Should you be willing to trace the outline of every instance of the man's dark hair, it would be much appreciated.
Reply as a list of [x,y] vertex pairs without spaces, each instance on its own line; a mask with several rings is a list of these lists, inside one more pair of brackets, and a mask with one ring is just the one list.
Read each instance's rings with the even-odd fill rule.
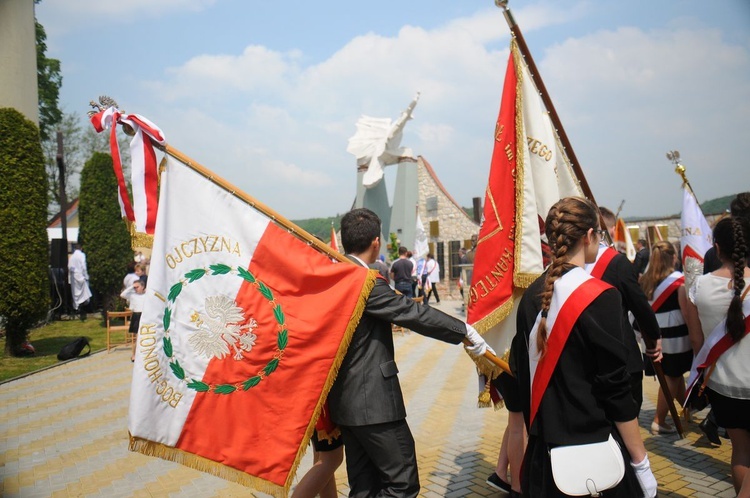
[[346,253],[354,254],[358,254],[367,250],[375,238],[380,236],[381,226],[381,221],[377,215],[371,210],[364,208],[352,209],[341,218],[341,236],[343,248]]
[[399,256],[407,254],[408,250],[406,247],[402,246],[400,246],[398,251],[399,255]]
[[643,238],[639,239],[638,238],[638,243],[645,247],[647,247],[647,243],[646,239],[641,239]]

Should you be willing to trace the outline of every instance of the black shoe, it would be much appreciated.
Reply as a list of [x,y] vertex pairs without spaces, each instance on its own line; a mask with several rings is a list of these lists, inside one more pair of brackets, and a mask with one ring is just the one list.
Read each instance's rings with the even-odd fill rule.
[[486,483],[496,489],[508,493],[512,492],[510,484],[504,481],[494,472],[487,478]]
[[722,443],[718,433],[718,427],[714,421],[708,416],[699,424],[699,427],[710,442],[717,445],[721,445]]

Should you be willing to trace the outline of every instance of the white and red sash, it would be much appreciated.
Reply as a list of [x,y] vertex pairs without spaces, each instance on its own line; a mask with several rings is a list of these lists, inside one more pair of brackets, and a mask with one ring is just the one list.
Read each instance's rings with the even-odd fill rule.
[[[694,359],[692,365],[689,377],[687,383],[688,388],[683,403],[684,406],[690,396],[693,389],[702,387],[698,383],[705,369],[716,363],[721,356],[732,347],[737,345],[740,342],[733,343],[731,338],[726,332],[726,320],[722,320],[714,329],[705,341],[701,349]],[[743,305],[743,310],[745,329],[745,337],[750,333],[750,300],[744,298]]]
[[[113,166],[118,184],[118,198],[123,218],[134,224],[135,232],[154,234],[158,203],[158,170],[153,141],[163,146],[166,142],[163,132],[153,123],[146,118],[137,114],[125,114],[115,107],[110,107],[90,117],[91,121],[97,133],[110,127],[110,149],[113,161]],[[128,124],[135,133],[130,143],[131,165],[131,182],[133,198],[133,204],[131,205],[124,176],[116,131],[118,124]]]
[[593,277],[580,268],[574,268],[554,283],[554,289],[547,318],[547,326],[548,334],[546,354],[541,359],[536,344],[538,328],[541,320],[541,312],[537,317],[529,338],[529,358],[530,368],[531,398],[530,427],[533,423],[542,399],[563,349],[573,327],[582,312],[603,292],[612,287],[600,280]]
[[652,298],[649,302],[654,312],[658,312],[661,307],[668,298],[681,286],[685,284],[685,277],[680,271],[674,271],[661,282],[654,290]]
[[615,249],[605,245],[600,245],[595,263],[585,265],[585,270],[597,279],[601,279],[606,269],[615,256],[619,254]]

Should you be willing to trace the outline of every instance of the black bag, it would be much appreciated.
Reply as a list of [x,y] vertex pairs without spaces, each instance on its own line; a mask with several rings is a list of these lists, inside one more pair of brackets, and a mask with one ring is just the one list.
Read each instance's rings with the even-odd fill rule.
[[[80,337],[62,347],[57,356],[58,360],[63,361],[69,360],[80,356],[83,357],[90,355],[91,349],[88,340],[84,337]],[[81,355],[84,347],[88,347],[88,350],[85,354]]]

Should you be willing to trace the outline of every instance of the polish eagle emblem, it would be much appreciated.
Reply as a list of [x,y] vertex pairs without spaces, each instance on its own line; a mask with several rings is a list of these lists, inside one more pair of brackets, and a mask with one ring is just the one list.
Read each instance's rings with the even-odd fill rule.
[[235,301],[224,295],[206,297],[204,307],[206,312],[195,311],[191,316],[191,322],[195,323],[197,331],[190,336],[188,341],[194,352],[205,357],[222,359],[233,351],[233,358],[240,361],[243,357],[243,352],[250,352],[257,338],[253,331],[258,326],[255,319],[251,317],[247,324],[242,308],[238,306]]

